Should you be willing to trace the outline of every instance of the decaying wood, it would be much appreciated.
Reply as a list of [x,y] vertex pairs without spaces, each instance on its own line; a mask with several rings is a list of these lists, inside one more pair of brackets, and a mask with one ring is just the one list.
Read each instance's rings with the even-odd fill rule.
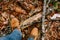
[[37,14],[27,19],[20,25],[21,27],[21,29],[23,29],[31,25],[36,22],[38,22],[39,19],[41,19],[42,15],[40,12],[39,14]]

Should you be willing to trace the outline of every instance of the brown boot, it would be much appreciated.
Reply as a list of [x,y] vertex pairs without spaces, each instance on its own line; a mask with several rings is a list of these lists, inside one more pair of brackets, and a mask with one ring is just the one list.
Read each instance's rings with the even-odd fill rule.
[[33,37],[34,35],[34,40],[36,40],[38,36],[38,27],[37,29],[36,27],[32,29],[31,34]]
[[17,18],[13,17],[10,18],[12,18],[11,21],[10,20],[12,31],[14,28],[18,28],[19,26],[19,20]]

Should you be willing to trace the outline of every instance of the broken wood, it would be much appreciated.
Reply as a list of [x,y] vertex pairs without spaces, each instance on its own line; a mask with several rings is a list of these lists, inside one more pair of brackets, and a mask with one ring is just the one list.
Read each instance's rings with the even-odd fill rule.
[[39,19],[41,19],[42,15],[40,12],[39,14],[37,14],[27,19],[20,25],[21,27],[21,29],[23,29],[33,24],[34,23],[38,22]]

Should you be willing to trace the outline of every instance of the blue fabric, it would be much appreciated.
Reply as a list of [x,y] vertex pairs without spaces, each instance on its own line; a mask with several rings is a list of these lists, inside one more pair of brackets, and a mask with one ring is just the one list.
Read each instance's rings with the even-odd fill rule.
[[29,37],[28,40],[34,40],[34,38],[33,37]]
[[0,37],[0,40],[22,40],[22,34],[20,30],[19,32],[16,28],[11,34],[4,37]]
[[[22,34],[20,30],[19,32],[16,28],[11,34],[4,37],[0,37],[0,40],[22,40]],[[31,37],[29,37],[28,40],[35,40]]]

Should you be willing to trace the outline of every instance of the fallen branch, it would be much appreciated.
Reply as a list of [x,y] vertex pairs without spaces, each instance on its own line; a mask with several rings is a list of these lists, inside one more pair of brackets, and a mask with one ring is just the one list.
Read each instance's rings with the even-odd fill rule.
[[42,15],[40,12],[39,14],[37,14],[31,17],[26,20],[20,25],[22,30],[23,29],[24,29],[33,24],[37,22],[38,22],[39,19],[41,19]]

